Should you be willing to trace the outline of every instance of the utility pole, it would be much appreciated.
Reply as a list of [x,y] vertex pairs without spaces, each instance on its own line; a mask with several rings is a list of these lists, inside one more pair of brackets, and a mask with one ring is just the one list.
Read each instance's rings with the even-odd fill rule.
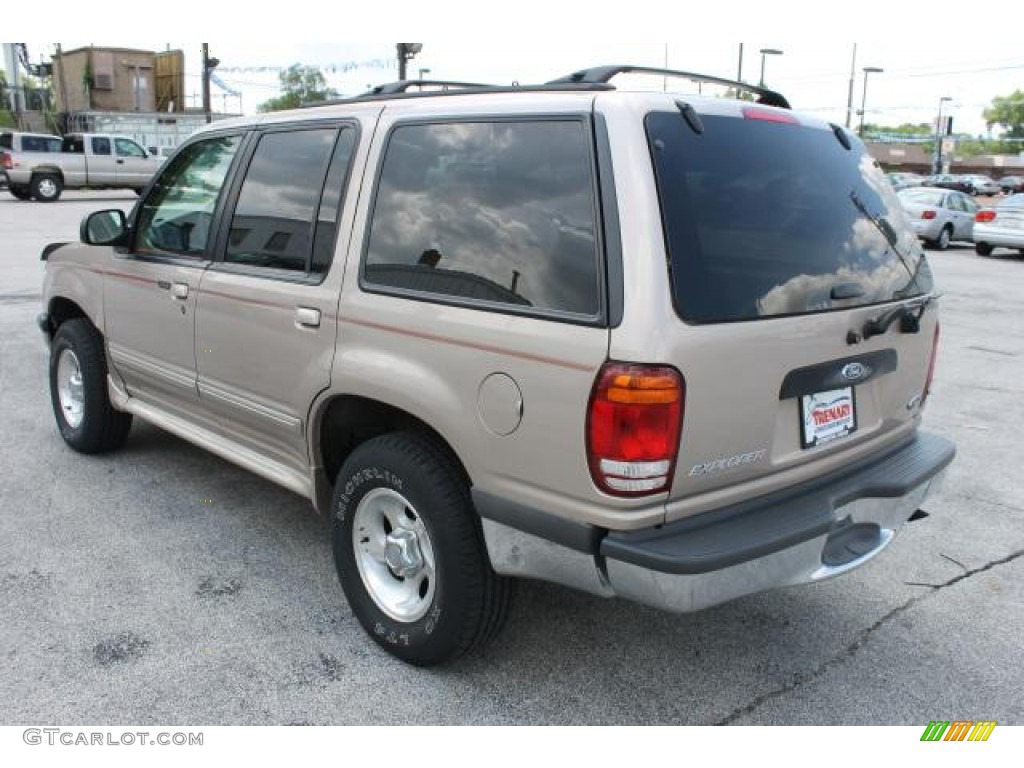
[[738,82],[742,82],[743,59],[744,47],[744,43],[739,43],[738,65],[737,80]]
[[851,127],[854,92],[854,86],[856,66],[857,43],[853,43],[853,47],[849,85],[845,127],[848,129]]
[[422,50],[422,43],[396,43],[398,66],[398,78],[401,82],[406,79],[407,67],[407,62]]
[[210,91],[210,76],[213,69],[220,63],[218,59],[209,56],[209,48],[208,43],[202,43],[202,92],[203,110],[207,124],[212,121]]

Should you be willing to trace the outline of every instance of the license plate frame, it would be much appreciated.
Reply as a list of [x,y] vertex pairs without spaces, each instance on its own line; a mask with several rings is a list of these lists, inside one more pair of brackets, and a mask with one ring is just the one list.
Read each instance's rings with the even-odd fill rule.
[[799,399],[800,403],[799,407],[801,446],[804,450],[813,448],[845,438],[856,432],[858,426],[855,388],[853,386],[802,395]]

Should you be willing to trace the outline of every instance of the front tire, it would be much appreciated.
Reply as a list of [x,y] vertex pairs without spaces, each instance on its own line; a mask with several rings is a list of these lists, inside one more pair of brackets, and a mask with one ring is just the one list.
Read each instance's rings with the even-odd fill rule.
[[360,445],[346,460],[337,478],[332,507],[332,547],[339,579],[355,616],[374,641],[391,654],[416,666],[431,666],[450,661],[488,642],[501,627],[508,610],[510,582],[496,575],[490,566],[466,479],[453,457],[432,438],[412,431],[379,436]]
[[53,202],[59,199],[63,189],[63,184],[59,176],[52,174],[38,174],[33,176],[30,185],[31,196],[38,201],[43,202]]
[[52,406],[61,436],[70,447],[79,452],[90,454],[110,451],[123,445],[131,428],[132,416],[114,409],[109,400],[107,388],[107,366],[102,336],[89,321],[83,318],[76,318],[65,322],[59,327],[51,343],[50,366],[50,385]]

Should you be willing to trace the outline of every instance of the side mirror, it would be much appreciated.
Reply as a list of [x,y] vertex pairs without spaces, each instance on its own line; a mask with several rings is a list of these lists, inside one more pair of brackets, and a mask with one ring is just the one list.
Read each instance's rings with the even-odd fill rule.
[[127,236],[127,226],[124,212],[119,209],[111,209],[92,213],[83,220],[80,229],[80,238],[83,243],[91,245],[120,245]]

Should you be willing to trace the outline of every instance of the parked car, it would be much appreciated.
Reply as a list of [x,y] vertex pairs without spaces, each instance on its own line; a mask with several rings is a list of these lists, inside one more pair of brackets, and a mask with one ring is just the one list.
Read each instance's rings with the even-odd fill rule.
[[62,139],[48,137],[45,151],[32,151],[15,149],[5,150],[1,161],[11,194],[20,199],[33,199],[43,202],[52,202],[58,200],[64,189],[91,188],[129,188],[141,193],[164,159],[152,156],[131,138],[104,134],[69,134]]
[[30,195],[27,190],[17,185],[11,187],[8,182],[7,175],[8,168],[13,166],[13,156],[23,154],[60,152],[62,138],[49,134],[28,133],[9,131],[2,131],[0,135],[0,186],[7,186],[11,194],[20,199],[29,199]]
[[[329,520],[338,577],[353,613],[376,643],[410,664],[439,664],[487,641],[503,624],[512,577],[536,578],[675,611],[693,611],[769,588],[821,581],[859,567],[883,550],[918,509],[956,451],[951,442],[918,429],[931,386],[938,341],[938,303],[927,259],[891,188],[857,136],[812,114],[798,113],[776,92],[735,82],[758,101],[618,90],[608,81],[637,67],[611,66],[582,71],[541,86],[484,87],[419,94],[400,82],[330,105],[217,122],[194,135],[172,156],[129,217],[118,209],[94,212],[82,222],[82,243],[48,246],[40,325],[50,346],[51,399],[59,434],[77,452],[100,453],[123,445],[136,415],[308,498]],[[698,75],[673,73],[686,88]]]
[[988,256],[997,248],[1017,249],[1024,256],[1024,194],[1018,193],[1002,199],[993,207],[984,208],[978,211],[975,218],[974,232],[975,250],[979,255]]
[[973,195],[983,195],[988,196],[1001,194],[1001,186],[989,176],[977,174],[969,174],[962,177],[970,187],[969,193]]
[[891,172],[886,175],[893,187],[897,191],[908,188],[919,187],[924,183],[925,178],[918,174],[906,172]]
[[972,241],[975,215],[980,208],[972,198],[961,192],[936,188],[923,187],[903,190],[898,193],[900,202],[918,236],[928,245],[939,250],[945,250],[952,241]]
[[1007,176],[998,180],[998,184],[1002,192],[1006,194],[1011,194],[1019,192],[1024,192],[1024,176]]
[[969,194],[973,194],[973,187],[972,183],[961,175],[945,174],[929,176],[925,186],[951,189]]

